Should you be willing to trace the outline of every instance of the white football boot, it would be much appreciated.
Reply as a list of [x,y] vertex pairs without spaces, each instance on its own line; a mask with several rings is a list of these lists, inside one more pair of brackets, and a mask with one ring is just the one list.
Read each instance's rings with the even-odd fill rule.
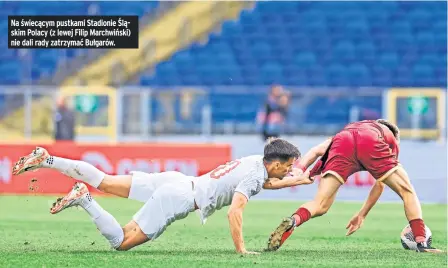
[[71,207],[78,206],[82,204],[85,204],[92,201],[92,199],[87,187],[84,183],[78,183],[80,182],[76,183],[72,189],[66,196],[62,198],[58,198],[50,210],[51,215],[52,214],[56,214],[65,209]]
[[[34,150],[28,155],[21,157],[18,162],[17,161],[13,167],[12,174],[14,175],[18,175],[24,173],[28,171],[36,170],[42,167],[43,164],[50,156],[47,150],[43,148],[39,147],[35,147],[37,148]],[[51,160],[53,159],[48,159]]]

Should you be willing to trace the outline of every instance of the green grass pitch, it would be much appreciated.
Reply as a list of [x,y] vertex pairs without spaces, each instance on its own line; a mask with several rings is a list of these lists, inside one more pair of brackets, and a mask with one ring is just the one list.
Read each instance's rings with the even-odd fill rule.
[[[229,231],[225,208],[210,217],[206,225],[202,226],[194,212],[186,219],[173,223],[157,241],[147,243],[127,252],[116,252],[110,249],[108,244],[96,229],[87,214],[80,209],[72,208],[55,215],[49,214],[49,207],[55,198],[44,196],[0,196],[0,267],[189,267],[351,267],[447,267],[447,255],[420,254],[402,249],[399,238],[400,231],[407,224],[401,204],[379,204],[374,208],[361,229],[351,237],[345,237],[345,226],[350,218],[360,207],[361,203],[336,203],[327,215],[313,220],[301,226],[278,252],[261,254],[256,256],[240,256],[234,253],[233,246]],[[302,202],[250,201],[244,214],[244,236],[247,249],[259,251],[265,247],[269,235],[284,216],[289,216]],[[432,229],[434,245],[444,250],[447,250],[447,205],[423,205],[425,222]],[[116,217],[121,224],[125,224],[140,207],[140,203],[123,199],[111,198],[97,198],[98,202],[107,210]]]

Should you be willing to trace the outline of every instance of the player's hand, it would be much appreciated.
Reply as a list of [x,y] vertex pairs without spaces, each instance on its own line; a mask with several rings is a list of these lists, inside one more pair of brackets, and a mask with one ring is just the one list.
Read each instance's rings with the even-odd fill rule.
[[311,171],[307,170],[300,175],[298,179],[301,183],[302,185],[311,184],[314,182],[314,178],[311,178],[310,176],[310,172]]
[[345,228],[348,229],[346,236],[348,236],[352,234],[360,228],[361,228],[362,225],[365,218],[364,217],[357,214],[355,215],[354,215]]
[[291,177],[298,177],[302,175],[303,175],[304,171],[303,173],[302,169],[298,168],[293,168],[291,173],[288,175]]

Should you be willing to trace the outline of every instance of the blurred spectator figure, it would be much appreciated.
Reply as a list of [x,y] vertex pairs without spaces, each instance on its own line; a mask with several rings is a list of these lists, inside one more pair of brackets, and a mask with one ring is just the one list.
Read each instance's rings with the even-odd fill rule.
[[281,95],[279,101],[279,111],[278,111],[281,115],[284,121],[286,121],[288,110],[289,105],[290,93],[288,92],[283,92],[285,93]]
[[68,102],[66,97],[59,97],[57,101],[57,108],[55,116],[55,140],[64,141],[73,141],[75,138],[75,114],[73,110],[68,106]]
[[283,90],[282,86],[274,85],[271,89],[270,93],[265,104],[262,109],[258,114],[257,119],[258,124],[261,128],[262,136],[264,140],[268,139],[270,137],[278,137],[281,133],[283,129],[286,119],[289,102],[289,93]]

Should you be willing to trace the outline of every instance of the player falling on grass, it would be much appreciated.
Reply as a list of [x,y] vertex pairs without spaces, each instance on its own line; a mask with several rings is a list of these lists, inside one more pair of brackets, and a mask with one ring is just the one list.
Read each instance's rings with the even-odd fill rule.
[[200,177],[190,177],[178,172],[166,172],[150,174],[139,172],[133,172],[129,175],[108,175],[86,162],[51,156],[45,149],[37,147],[31,154],[21,158],[13,168],[13,174],[17,175],[27,171],[42,168],[51,168],[59,171],[66,175],[89,184],[94,187],[104,192],[118,196],[145,202],[144,206],[136,213],[131,221],[122,228],[112,215],[103,209],[91,196],[85,184],[77,182],[69,194],[55,203],[50,212],[55,214],[69,207],[79,206],[85,209],[92,219],[101,233],[110,243],[112,247],[118,250],[128,250],[150,240],[154,240],[162,234],[168,225],[177,220],[184,218],[191,212],[197,210],[200,215],[202,223],[217,210],[229,205],[228,216],[231,234],[238,253],[247,254],[253,253],[246,250],[242,234],[242,217],[243,211],[250,197],[257,194],[262,189],[278,189],[291,186],[313,183],[309,178],[309,172],[304,173],[300,170],[293,170],[293,175],[288,175],[292,170],[293,162],[300,157],[300,152],[295,146],[282,139],[272,139],[264,146],[264,156],[258,155],[250,156],[229,162]]
[[312,218],[324,215],[329,209],[333,203],[340,186],[345,183],[348,177],[356,172],[364,170],[368,171],[377,181],[372,188],[368,197],[362,208],[349,222],[346,228],[348,229],[347,235],[350,235],[360,228],[366,216],[382,194],[385,184],[398,194],[404,202],[405,213],[417,243],[417,252],[442,252],[430,247],[425,243],[425,225],[422,218],[421,206],[419,200],[407,174],[398,161],[400,133],[397,126],[383,119],[362,121],[349,124],[341,131],[331,138],[310,150],[300,161],[301,168],[306,169],[320,157],[321,158],[310,172],[311,177],[321,174],[321,180],[314,200],[303,204],[290,218],[285,218],[271,235],[268,244],[268,250],[277,250],[293,232],[296,228]]

